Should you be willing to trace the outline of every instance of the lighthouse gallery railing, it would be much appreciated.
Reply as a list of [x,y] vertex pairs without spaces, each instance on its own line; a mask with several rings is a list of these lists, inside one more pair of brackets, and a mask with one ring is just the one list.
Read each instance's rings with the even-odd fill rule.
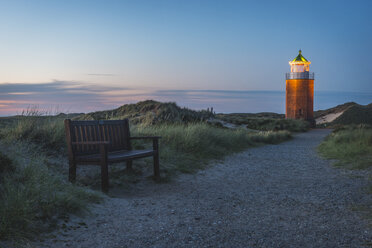
[[314,79],[314,72],[288,72],[290,73],[286,73],[286,80],[293,79]]

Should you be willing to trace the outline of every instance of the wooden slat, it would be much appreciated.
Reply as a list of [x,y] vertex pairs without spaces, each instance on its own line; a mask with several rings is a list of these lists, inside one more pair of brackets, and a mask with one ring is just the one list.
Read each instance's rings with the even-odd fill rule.
[[[75,137],[75,141],[80,141],[79,138],[78,132],[78,128],[77,126],[73,126],[74,133]],[[80,146],[76,146],[75,148],[78,153],[82,152],[81,151]]]
[[101,136],[101,140],[104,141],[106,141],[106,137],[105,130],[103,125],[99,125],[99,132]]
[[99,121],[71,121],[71,123],[73,126],[77,126],[84,125],[82,126],[89,125],[98,125]]
[[[84,132],[84,141],[89,141],[89,137],[88,132],[89,125],[84,127],[83,126]],[[87,144],[86,149],[87,152],[90,151],[91,147],[88,145]]]
[[[84,141],[84,130],[83,132],[84,126],[78,126],[78,130],[80,141]],[[86,151],[86,147],[85,145],[81,145],[81,150],[84,154]]]
[[113,126],[114,130],[113,131],[115,143],[118,148],[120,148],[121,147],[119,135],[120,134],[119,131],[120,133],[119,125],[117,125]]
[[115,147],[114,137],[112,128],[113,125],[107,125],[108,134],[109,140],[110,141],[112,142],[110,146],[110,150],[114,149],[112,148]]
[[[103,141],[103,140],[100,134],[99,127],[98,125],[94,125],[93,128],[94,126],[94,130],[95,136],[94,134],[95,140],[99,141]],[[97,145],[95,148],[98,152],[98,148],[99,149]]]
[[72,140],[71,124],[71,120],[70,119],[66,119],[64,122],[66,137],[67,148],[68,148],[69,163],[72,163],[73,159],[74,159],[73,154],[73,149],[71,144]]
[[[93,137],[93,133],[92,129],[93,131],[93,126],[89,125],[91,126],[88,126],[88,133],[89,137],[88,141],[95,141]],[[89,147],[90,151],[94,151],[94,145],[90,145]]]
[[120,133],[119,140],[120,138],[121,148],[122,146],[125,150],[126,149],[124,135],[125,135],[124,130],[124,125],[119,125]]
[[131,150],[132,148],[130,142],[130,133],[128,120],[126,119],[124,122],[124,137],[126,148],[126,149]]
[[115,125],[114,128],[114,136],[115,142],[117,147],[120,147],[120,143],[119,132],[119,125]]
[[121,148],[124,149],[125,149],[124,134],[124,132],[123,125],[119,125],[118,128],[119,132],[118,130],[118,137],[120,145]]

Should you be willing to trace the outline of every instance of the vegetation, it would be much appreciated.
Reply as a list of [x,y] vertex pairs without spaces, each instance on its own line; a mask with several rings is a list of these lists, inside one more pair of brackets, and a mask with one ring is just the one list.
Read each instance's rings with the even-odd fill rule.
[[171,102],[167,103],[163,103],[151,100],[147,100],[133,104],[127,104],[113,110],[102,111],[86,114],[75,118],[81,120],[91,120],[114,119],[122,119],[129,118],[132,124],[140,124],[151,125],[161,123],[176,123],[180,124],[197,122],[204,121],[214,116],[213,112],[208,110],[196,111],[185,108],[181,108],[174,103]]
[[219,118],[229,118],[233,120],[236,119],[237,121],[240,119],[245,120],[243,119],[250,118],[260,118],[279,119],[284,119],[285,117],[285,115],[284,114],[280,114],[269,112],[263,112],[259,113],[240,113],[222,114],[217,114],[216,117]]
[[60,114],[55,116],[47,115],[49,113],[42,112],[35,108],[30,108],[25,111],[20,116],[0,118],[0,138],[9,142],[22,141],[34,143],[42,147],[46,151],[63,151],[65,147],[65,136],[63,119],[70,118],[77,116],[75,114],[68,115],[64,114]]
[[331,159],[336,159],[335,165],[353,169],[364,169],[372,166],[372,126],[366,125],[349,125],[347,126],[343,126],[336,129],[322,142],[318,148],[320,153],[325,157]]
[[[103,198],[100,194],[79,186],[67,182],[67,171],[65,162],[58,157],[61,153],[65,157],[66,149],[63,119],[74,117],[78,119],[113,119],[132,118],[131,132],[135,135],[157,135],[162,136],[160,144],[160,154],[162,175],[164,179],[169,180],[170,176],[179,172],[192,173],[206,166],[211,160],[223,158],[225,155],[242,150],[248,147],[264,144],[275,144],[290,138],[290,131],[250,131],[246,129],[225,129],[210,125],[205,121],[214,115],[211,111],[194,111],[180,108],[173,103],[160,103],[152,101],[146,101],[135,104],[125,105],[113,111],[106,111],[79,116],[67,116],[62,114],[55,116],[45,116],[36,110],[28,111],[21,116],[0,119],[0,239],[19,239],[31,237],[35,233],[52,227],[58,218],[66,218],[71,213],[78,213],[86,211],[90,202],[98,202]],[[124,180],[115,180],[115,176],[122,175],[128,182],[134,179],[112,166],[113,175],[111,183],[120,182]],[[134,146],[139,149],[152,144],[137,142]],[[143,165],[153,163],[147,159],[135,164]],[[96,180],[99,184],[99,174]],[[52,165],[59,162],[58,166]]]
[[286,131],[272,132],[274,131],[262,132],[250,132],[244,129],[236,129],[232,130],[219,128],[211,126],[205,123],[195,123],[184,125],[162,125],[152,126],[140,125],[134,128],[134,132],[139,135],[155,135],[162,136],[160,152],[160,156],[162,163],[162,168],[166,167],[169,172],[179,171],[189,173],[201,168],[211,159],[219,159],[230,153],[240,151],[249,147],[266,143],[275,144],[288,139],[292,136]]
[[20,118],[12,125],[4,128],[0,130],[0,136],[9,141],[29,141],[34,143],[39,144],[45,148],[59,150],[65,146],[65,137],[63,123],[63,119],[55,117],[31,116],[24,117]]
[[68,214],[73,213],[81,213],[87,210],[87,206],[89,202],[99,202],[102,196],[99,194],[68,183],[63,179],[61,175],[46,166],[45,160],[48,159],[39,154],[30,154],[30,151],[25,151],[25,145],[18,144],[16,149],[12,149],[13,152],[10,157],[0,153],[0,166],[1,170],[0,177],[0,240],[5,239],[12,239],[10,240],[29,238],[37,232],[47,230],[55,224],[58,218],[68,218]]
[[307,131],[310,127],[309,123],[303,120],[284,119],[284,115],[282,115],[271,113],[261,113],[257,114],[219,114],[215,116],[224,121],[232,123],[238,125],[245,125],[249,129],[264,131],[268,131],[287,130],[293,132],[300,132]]

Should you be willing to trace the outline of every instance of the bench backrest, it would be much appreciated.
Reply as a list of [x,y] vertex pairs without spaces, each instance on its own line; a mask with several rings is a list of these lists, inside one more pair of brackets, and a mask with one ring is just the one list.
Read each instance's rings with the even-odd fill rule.
[[93,154],[99,153],[99,145],[72,145],[72,142],[99,141],[109,141],[108,151],[127,150],[131,150],[129,124],[127,119],[121,120],[111,120],[89,121],[72,121],[69,119],[65,119],[65,125],[66,137],[68,149],[70,154],[76,155]]

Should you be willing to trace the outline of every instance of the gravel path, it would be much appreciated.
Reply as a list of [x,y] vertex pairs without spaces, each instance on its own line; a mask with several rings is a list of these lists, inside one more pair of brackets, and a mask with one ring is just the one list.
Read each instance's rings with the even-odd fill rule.
[[367,179],[353,176],[355,172],[332,168],[329,162],[321,159],[314,149],[329,132],[328,130],[313,130],[297,135],[293,140],[277,145],[271,145],[250,149],[244,152],[227,157],[225,161],[194,175],[182,175],[173,182],[166,184],[156,184],[146,180],[134,188],[106,200],[104,204],[96,205],[93,210],[93,216],[83,219],[75,219],[65,228],[55,232],[45,242],[36,244],[40,247],[99,247],[103,248],[128,247],[359,247],[370,244],[372,232],[357,212],[350,210],[353,205],[360,205],[372,199],[362,191]]

